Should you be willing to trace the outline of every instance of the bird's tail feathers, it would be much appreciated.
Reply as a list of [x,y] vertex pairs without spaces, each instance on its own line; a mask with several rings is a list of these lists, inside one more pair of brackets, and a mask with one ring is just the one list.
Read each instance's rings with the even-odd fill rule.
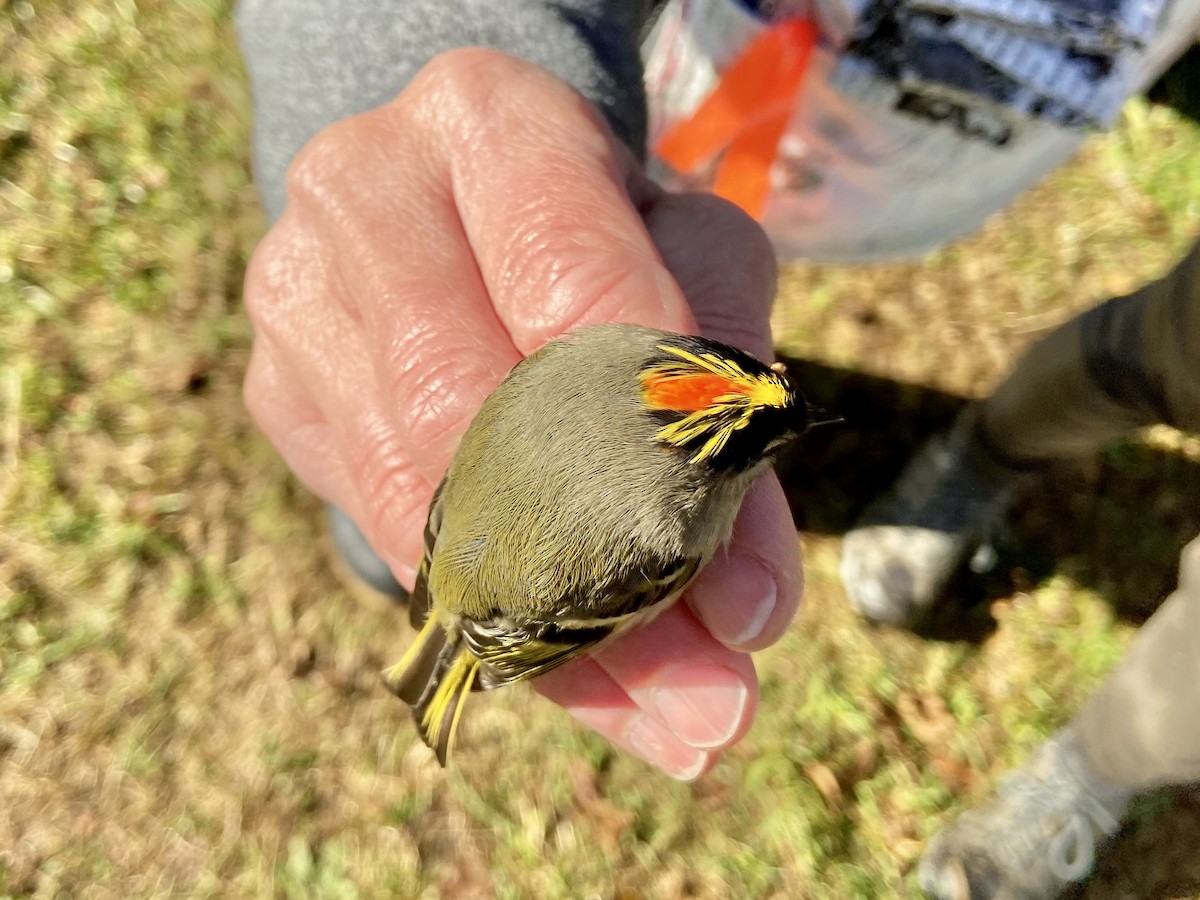
[[445,628],[435,615],[430,615],[413,643],[399,662],[384,671],[384,680],[390,690],[411,707],[420,734],[425,743],[434,750],[441,765],[446,765],[462,713],[466,696],[471,690],[479,671],[481,662],[467,651],[460,640],[451,641]]

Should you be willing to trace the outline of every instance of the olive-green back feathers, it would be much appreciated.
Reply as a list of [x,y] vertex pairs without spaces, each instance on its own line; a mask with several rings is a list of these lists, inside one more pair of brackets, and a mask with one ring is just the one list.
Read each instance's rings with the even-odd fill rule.
[[467,694],[539,675],[564,663],[678,595],[729,534],[743,494],[782,435],[803,429],[804,402],[785,377],[744,353],[712,342],[629,325],[587,327],[549,344],[517,366],[485,402],[466,433],[431,506],[423,560],[412,597],[411,621],[421,632],[402,660],[384,673],[389,686],[412,708],[420,733],[445,764]]

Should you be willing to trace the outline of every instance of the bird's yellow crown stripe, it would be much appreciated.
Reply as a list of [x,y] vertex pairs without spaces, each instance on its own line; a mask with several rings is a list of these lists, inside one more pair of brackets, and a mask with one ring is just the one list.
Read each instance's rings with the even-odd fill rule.
[[[736,397],[756,407],[785,407],[790,400],[790,392],[784,382],[772,373],[766,374],[751,374],[734,361],[713,353],[697,353],[669,344],[659,344],[658,349],[672,354],[699,369],[727,379],[730,384],[730,394],[717,398],[718,402],[733,401]],[[688,374],[688,369],[679,366],[661,365],[649,370],[664,378],[679,377]]]
[[679,363],[665,363],[650,367],[642,376],[645,396],[649,397],[651,386],[695,377],[699,373],[707,373],[722,380],[725,388],[722,392],[714,393],[705,405],[694,409],[682,418],[659,429],[654,438],[677,447],[708,437],[693,454],[690,461],[699,463],[718,455],[734,433],[748,425],[754,410],[769,407],[784,408],[790,400],[790,392],[783,380],[773,374],[751,374],[734,361],[713,353],[697,353],[668,344],[659,344],[658,349],[681,358]]

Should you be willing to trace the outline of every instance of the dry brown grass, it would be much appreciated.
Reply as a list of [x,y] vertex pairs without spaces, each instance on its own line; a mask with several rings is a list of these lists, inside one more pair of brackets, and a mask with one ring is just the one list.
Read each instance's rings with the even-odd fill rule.
[[[247,103],[224,2],[56,2],[0,5],[0,568],[0,895],[49,897],[266,896],[295,897],[869,897],[905,894],[925,838],[1067,717],[1119,656],[1131,628],[1111,611],[1161,596],[1186,529],[1200,527],[1195,448],[1166,437],[1161,448],[1126,448],[1065,480],[1022,519],[1033,538],[1053,534],[1054,564],[1038,571],[1028,539],[1012,584],[967,617],[1000,620],[986,640],[932,640],[865,629],[848,610],[836,580],[837,533],[864,499],[862,485],[809,512],[807,606],[787,638],[760,658],[764,703],[752,734],[698,785],[677,785],[620,755],[527,691],[504,692],[474,706],[457,769],[443,775],[376,678],[404,635],[395,610],[354,601],[329,572],[318,509],[251,426],[238,397],[251,334],[239,307],[240,274],[262,225],[247,171]],[[847,459],[862,440],[877,482],[958,395],[983,393],[1030,338],[1074,310],[1162,270],[1200,223],[1197,131],[1166,111],[1135,105],[1115,136],[1093,140],[1079,160],[972,239],[915,266],[789,271],[778,318],[785,351],[832,366],[828,390],[836,398],[848,369],[871,373],[875,419],[846,430],[825,449]],[[1200,795],[1185,792],[1152,802],[1088,896],[1183,897],[1200,893]],[[1143,509],[1136,548],[1116,539],[1131,505]]]

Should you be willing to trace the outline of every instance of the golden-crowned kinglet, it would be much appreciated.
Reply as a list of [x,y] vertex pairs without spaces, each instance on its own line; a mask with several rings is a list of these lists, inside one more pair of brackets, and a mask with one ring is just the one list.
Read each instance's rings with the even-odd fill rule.
[[400,661],[383,673],[388,687],[412,708],[421,736],[445,765],[468,691],[488,690],[547,672],[647,616],[666,608],[729,536],[743,495],[777,449],[816,422],[834,418],[810,407],[779,366],[770,367],[742,351],[714,341],[630,325],[614,324],[585,327],[545,346],[518,364],[481,406],[433,498],[425,535],[424,555],[410,600],[410,618],[419,635]]

